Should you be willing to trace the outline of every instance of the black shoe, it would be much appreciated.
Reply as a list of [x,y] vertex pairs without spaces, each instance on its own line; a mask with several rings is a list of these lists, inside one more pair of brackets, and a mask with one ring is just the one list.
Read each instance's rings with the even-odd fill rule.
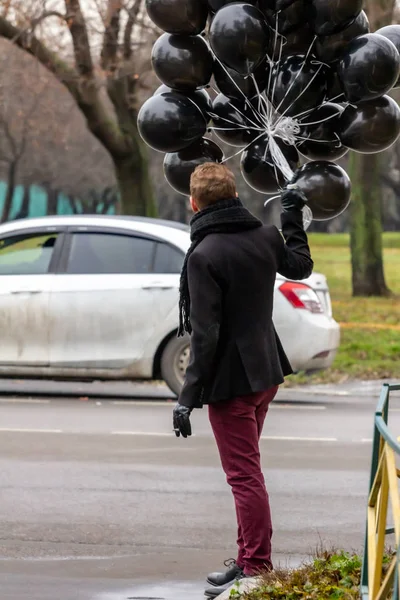
[[213,572],[207,576],[207,582],[213,586],[223,586],[232,582],[239,577],[243,575],[243,571],[241,567],[239,567],[234,559],[230,559],[224,562],[224,564],[228,569],[225,573],[217,572]]
[[224,585],[217,587],[212,587],[205,590],[204,594],[206,598],[212,599],[216,598],[222,594],[228,589],[236,582],[234,581],[239,581],[246,578],[247,576],[241,570],[241,574],[236,577],[235,578],[235,579]]

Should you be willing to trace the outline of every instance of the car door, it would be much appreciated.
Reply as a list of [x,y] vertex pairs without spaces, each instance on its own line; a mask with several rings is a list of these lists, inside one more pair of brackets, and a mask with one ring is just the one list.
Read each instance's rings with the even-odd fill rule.
[[63,239],[62,229],[50,228],[9,232],[0,239],[0,366],[46,366],[49,362],[49,322],[48,318],[50,291],[56,263],[61,250]]
[[[157,249],[156,240],[128,230],[83,227],[70,230],[66,247],[66,254],[61,273],[57,274],[50,300],[50,365],[55,368],[70,367],[92,369],[116,369],[125,368],[133,364],[139,365],[138,375],[149,376],[149,358],[146,354],[147,342],[153,338],[164,313],[157,308],[163,301],[164,294],[170,291],[171,283],[165,275],[152,273]],[[140,363],[145,365],[141,374]]]
[[174,329],[178,327],[178,318],[179,314],[178,309],[180,276],[185,256],[182,250],[165,242],[157,241],[153,269],[154,276],[149,284],[155,290],[159,287],[163,293],[157,294],[158,302],[155,303],[154,310],[160,324],[155,333],[157,337],[155,343],[159,344],[160,335],[163,338]]

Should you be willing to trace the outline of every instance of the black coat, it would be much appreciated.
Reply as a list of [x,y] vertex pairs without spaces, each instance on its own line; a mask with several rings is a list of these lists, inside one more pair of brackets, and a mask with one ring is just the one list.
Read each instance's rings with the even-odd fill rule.
[[277,272],[294,281],[311,276],[313,265],[306,235],[302,225],[302,214],[298,211],[282,214],[282,235],[275,226],[266,226],[238,233],[208,235],[195,249],[188,262],[188,280],[191,303],[190,317],[192,328],[190,361],[179,401],[182,405],[193,408],[265,390],[282,383],[285,376],[293,372],[275,330],[272,319],[274,287]]

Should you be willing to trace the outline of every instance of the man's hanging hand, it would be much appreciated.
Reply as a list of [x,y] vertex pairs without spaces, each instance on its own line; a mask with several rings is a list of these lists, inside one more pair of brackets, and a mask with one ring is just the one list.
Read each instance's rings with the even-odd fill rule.
[[192,436],[192,431],[190,419],[190,415],[193,410],[177,403],[173,411],[173,426],[176,437],[180,437],[181,434],[185,438]]

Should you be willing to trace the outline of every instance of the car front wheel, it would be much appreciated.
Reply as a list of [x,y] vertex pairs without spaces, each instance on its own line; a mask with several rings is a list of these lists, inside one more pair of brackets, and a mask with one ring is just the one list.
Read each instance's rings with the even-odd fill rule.
[[161,374],[163,379],[174,393],[179,395],[182,388],[187,367],[189,362],[190,352],[190,344],[188,336],[177,338],[175,337],[170,340],[165,348],[161,358]]

